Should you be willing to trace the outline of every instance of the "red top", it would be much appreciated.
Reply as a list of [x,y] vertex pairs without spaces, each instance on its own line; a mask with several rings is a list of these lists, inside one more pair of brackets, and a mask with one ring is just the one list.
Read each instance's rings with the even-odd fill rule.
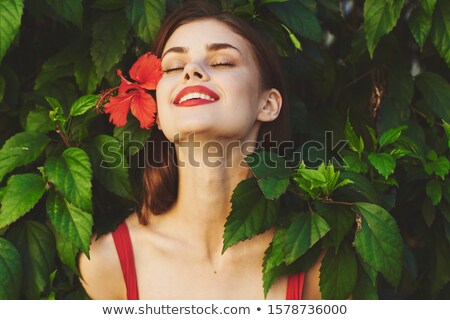
[[[120,262],[122,271],[124,277],[127,293],[127,300],[138,300],[139,298],[136,273],[132,245],[128,228],[124,221],[112,234]],[[304,280],[304,272],[288,276],[288,282],[286,294],[286,300],[301,300]]]

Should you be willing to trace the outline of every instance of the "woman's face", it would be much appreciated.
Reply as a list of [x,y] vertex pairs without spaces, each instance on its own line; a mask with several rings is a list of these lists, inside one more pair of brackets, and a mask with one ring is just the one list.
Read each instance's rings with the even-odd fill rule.
[[264,101],[262,93],[260,74],[251,48],[247,41],[223,23],[212,19],[191,22],[180,27],[171,35],[165,46],[162,56],[162,67],[165,72],[157,87],[158,119],[159,126],[169,140],[173,141],[176,134],[180,132],[180,139],[191,133],[195,133],[195,138],[200,140],[229,139],[243,140],[251,137],[255,138],[260,124],[257,118],[259,108]]

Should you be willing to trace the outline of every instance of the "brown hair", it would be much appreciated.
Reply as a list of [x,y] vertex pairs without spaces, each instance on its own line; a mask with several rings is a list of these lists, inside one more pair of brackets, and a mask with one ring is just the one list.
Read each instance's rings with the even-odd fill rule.
[[[268,149],[269,141],[265,141],[264,135],[270,133],[270,141],[279,143],[289,139],[289,126],[286,91],[282,70],[276,53],[262,35],[249,24],[236,16],[224,12],[208,1],[191,0],[185,2],[176,10],[167,16],[156,38],[153,52],[160,58],[166,43],[175,30],[183,25],[196,20],[207,19],[213,19],[222,22],[237,34],[247,40],[253,50],[261,76],[262,84],[264,89],[277,88],[283,97],[283,106],[277,119],[271,122],[266,122],[261,125],[258,135],[258,140],[261,144],[261,149]],[[147,225],[149,214],[161,214],[168,210],[176,200],[178,195],[178,172],[174,147],[159,129],[153,128],[151,148],[146,148],[149,161],[146,161],[143,173],[143,191],[142,200],[137,211],[140,223]]]

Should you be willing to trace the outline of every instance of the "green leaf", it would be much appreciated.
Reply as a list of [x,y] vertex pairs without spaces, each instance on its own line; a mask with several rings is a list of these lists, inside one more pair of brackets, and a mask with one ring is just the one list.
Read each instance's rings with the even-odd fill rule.
[[140,125],[138,121],[135,117],[130,117],[125,125],[121,127],[114,127],[114,136],[120,143],[123,147],[125,155],[134,155],[145,146],[146,141],[150,138],[152,131],[140,128]]
[[0,3],[0,61],[1,62],[7,51],[14,39],[19,29],[24,5],[22,0],[2,0]]
[[46,203],[47,213],[51,221],[57,232],[61,234],[66,239],[70,241],[75,247],[81,249],[87,256],[89,253],[89,247],[91,239],[91,231],[93,223],[92,215],[78,208],[66,200],[56,192],[51,192],[48,197]]
[[289,28],[289,29],[303,37],[319,43],[322,42],[322,32],[320,24],[314,12],[310,10],[302,3],[295,1],[288,1],[283,3],[271,3],[267,5],[268,9]]
[[34,174],[22,174],[18,175],[14,175],[9,178],[7,184],[7,189],[1,203],[0,222],[0,228],[2,228],[9,225],[31,210],[36,204],[45,192],[45,184],[41,176]]
[[376,169],[381,175],[387,179],[389,175],[393,173],[396,165],[395,161],[392,156],[386,153],[375,153],[371,152],[368,156],[370,162]]
[[129,180],[128,171],[129,166],[127,160],[124,156],[122,147],[118,141],[113,137],[106,135],[98,135],[86,146],[86,150],[92,162],[93,168],[93,174],[108,191],[131,200],[135,200],[132,194]]
[[389,154],[396,160],[401,158],[412,153],[410,150],[404,148],[404,147],[399,146],[391,150]]
[[232,199],[232,210],[227,219],[224,232],[224,241],[222,253],[228,248],[237,243],[244,240],[249,239],[256,235],[264,232],[272,227],[278,215],[279,209],[279,202],[275,200],[267,200],[258,186],[256,179],[251,178],[246,180],[241,181],[233,192]]
[[291,170],[286,167],[286,163],[284,159],[276,154],[271,152],[260,152],[258,153],[254,153],[246,157],[245,160],[247,162],[256,178],[258,179],[258,183],[266,198],[270,200],[278,199],[286,190],[289,184],[289,178],[291,174]]
[[[438,1],[436,7],[434,11],[434,19],[431,34],[432,39],[433,43],[440,55],[444,60],[447,64],[450,68],[450,10],[450,1]],[[448,118],[445,120],[450,121]]]
[[277,277],[281,275],[282,268],[279,267],[283,265],[284,259],[284,254],[283,249],[285,241],[286,235],[287,230],[282,228],[277,228],[271,243],[265,252],[265,255],[263,261],[263,283],[264,293],[265,298],[269,290],[275,281]]
[[435,206],[441,201],[442,191],[441,185],[440,185],[439,181],[433,179],[428,182],[426,186],[426,193],[428,197],[432,200],[432,204]]
[[370,278],[363,268],[359,266],[358,271],[358,279],[352,294],[352,299],[357,300],[378,300],[378,295],[377,290]]
[[342,241],[346,235],[351,229],[355,221],[355,214],[351,211],[349,206],[337,205],[323,204],[325,203],[315,202],[314,207],[318,214],[324,219],[330,227],[330,230],[327,236],[330,240],[332,245],[335,247],[335,251],[337,251]]
[[77,267],[76,260],[78,253],[78,249],[74,246],[72,242],[68,240],[57,232],[55,232],[56,246],[57,252],[60,259],[62,263],[69,267],[72,272],[79,276],[79,272]]
[[126,39],[131,26],[122,11],[116,11],[118,12],[107,13],[96,20],[93,27],[93,41],[91,49],[91,54],[99,79],[103,78],[104,74],[119,62],[126,50],[127,46]]
[[401,10],[404,4],[405,0],[366,0],[364,3],[364,28],[367,44],[371,59],[381,37],[391,31],[397,23],[400,16]]
[[357,261],[354,252],[346,243],[340,246],[337,255],[333,250],[329,250],[321,262],[320,275],[320,290],[322,294],[322,298],[326,300],[338,299],[341,300],[346,299],[351,295],[357,280]]
[[73,116],[78,116],[83,114],[90,110],[95,106],[98,99],[98,95],[87,95],[79,98],[72,104],[70,111],[70,115]]
[[314,212],[301,212],[296,215],[287,232],[286,237],[286,241],[284,249],[286,256],[286,263],[292,263],[301,256],[327,233],[330,229],[330,227],[324,219]]
[[424,166],[425,172],[430,176],[433,172],[443,180],[450,170],[450,162],[446,157],[442,156],[440,156],[437,160],[430,162],[426,163]]
[[424,10],[429,16],[432,16],[435,9],[436,4],[437,0],[419,0],[421,6]]
[[436,296],[439,292],[450,280],[450,268],[448,268],[448,261],[450,261],[450,245],[443,233],[439,225],[439,229],[436,223],[435,226],[431,233],[434,237],[434,242],[430,248],[432,255],[430,258],[430,266],[431,268],[430,273],[432,296],[432,298],[436,299]]
[[127,2],[126,9],[126,14],[133,27],[137,34],[144,42],[149,43],[153,42],[160,27],[160,21],[164,18],[166,9],[166,0],[131,0]]
[[37,106],[28,113],[26,120],[25,131],[32,131],[44,133],[54,130],[54,126],[51,121],[49,117],[49,110],[46,108],[41,106]]
[[400,280],[402,263],[403,245],[399,230],[395,220],[388,212],[381,207],[370,203],[359,202],[354,205],[354,209],[362,215],[362,228],[356,234],[354,244],[357,251],[362,258],[364,262],[377,271],[381,272],[386,279],[394,286],[398,285]]
[[99,78],[96,72],[95,66],[90,56],[86,56],[86,57],[76,63],[74,69],[74,74],[76,82],[81,91],[87,93],[91,93],[95,91],[99,83]]
[[2,181],[5,175],[17,167],[31,163],[42,153],[50,140],[46,135],[38,132],[21,132],[8,139],[0,150],[0,181]]
[[368,126],[366,126],[367,129],[371,138],[373,146],[373,150],[376,150],[378,143],[377,136],[376,138],[375,130],[372,128]]
[[[450,84],[441,76],[435,73],[429,72],[424,72],[416,77],[415,82],[416,85],[422,93],[427,103],[432,107],[433,111],[439,118],[443,119],[448,122],[450,121]],[[450,44],[450,38],[449,41]]]
[[360,141],[353,128],[350,122],[349,115],[349,110],[347,113],[347,120],[345,125],[345,129],[344,133],[346,138],[348,141],[350,149],[360,154]]
[[15,299],[19,299],[19,296],[22,278],[22,264],[20,255],[15,246],[5,239],[0,237],[0,300]]
[[73,74],[73,65],[65,65],[57,67],[49,68],[42,68],[40,72],[36,78],[34,86],[34,90],[39,90],[43,88],[47,85],[58,81],[63,78],[71,77]]
[[423,8],[419,7],[414,10],[409,18],[408,23],[409,27],[414,38],[421,49],[422,49],[425,43],[427,37],[430,31],[432,23],[432,16],[427,14]]
[[54,11],[63,20],[71,22],[81,29],[82,26],[82,21],[83,7],[82,0],[72,0],[68,1],[52,0],[46,0],[47,3]]
[[38,299],[41,293],[49,282],[50,275],[55,269],[54,263],[55,253],[55,240],[50,230],[44,224],[34,221],[24,221],[10,229],[8,233],[8,238],[15,246],[18,250],[22,258],[23,277],[22,288],[26,299]]
[[0,72],[0,102],[4,101],[3,100],[6,88],[6,82],[3,75]]
[[380,148],[387,145],[394,143],[400,136],[402,132],[408,128],[408,126],[404,125],[396,128],[392,128],[382,134],[379,139]]
[[66,197],[68,201],[72,203],[81,209],[88,212],[92,212],[92,205],[91,201],[92,197],[91,185],[92,173],[91,166],[88,155],[82,149],[76,148],[68,148],[63,153],[59,159],[50,156],[45,163],[45,170],[48,176],[48,180],[54,184],[57,190],[61,192]]
[[347,171],[352,171],[358,173],[366,173],[368,170],[368,166],[366,162],[359,158],[356,154],[352,153],[346,153],[343,157],[345,164],[344,169]]
[[320,187],[325,185],[326,183],[326,179],[324,175],[318,171],[313,169],[300,168],[297,170],[297,174],[299,175],[310,182],[312,187]]
[[444,120],[442,120],[443,122],[443,124],[445,132],[448,142],[448,145],[450,149],[450,124],[448,123]]
[[364,198],[373,203],[380,204],[380,199],[376,191],[373,186],[367,178],[362,175],[358,174],[354,172],[341,172],[341,178],[345,178],[350,180],[354,183],[345,186],[342,190],[348,189],[356,192],[357,193],[361,194]]

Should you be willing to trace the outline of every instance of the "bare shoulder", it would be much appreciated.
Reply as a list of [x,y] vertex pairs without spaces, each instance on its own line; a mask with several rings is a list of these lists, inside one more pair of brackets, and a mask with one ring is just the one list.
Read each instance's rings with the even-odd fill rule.
[[92,240],[89,253],[89,258],[83,253],[80,254],[78,261],[81,276],[80,280],[87,293],[91,299],[126,299],[126,290],[119,259],[117,253],[111,232],[96,239],[95,234]]
[[322,250],[318,258],[313,265],[305,274],[305,278],[303,295],[303,299],[308,300],[318,300],[323,299],[320,290],[320,269],[322,261],[326,253],[326,250]]

